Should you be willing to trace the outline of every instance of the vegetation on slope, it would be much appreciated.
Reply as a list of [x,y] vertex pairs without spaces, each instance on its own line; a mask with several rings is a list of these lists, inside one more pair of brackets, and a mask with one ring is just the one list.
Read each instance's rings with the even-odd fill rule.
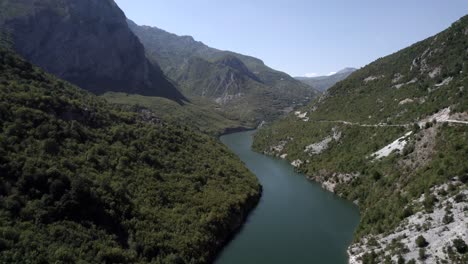
[[198,98],[191,98],[190,103],[180,105],[173,101],[164,98],[144,96],[110,92],[101,96],[110,102],[121,105],[129,105],[135,109],[143,107],[149,109],[164,120],[172,124],[177,124],[187,126],[213,136],[217,136],[231,130],[254,127],[255,123],[242,122],[238,118],[236,121],[235,116],[231,116],[217,109],[217,105],[209,100]]
[[228,149],[211,137],[196,133],[185,127],[170,125],[161,121],[149,111],[130,112],[111,106],[103,100],[44,73],[7,50],[0,49],[0,263],[206,263],[234,230],[239,227],[248,210],[254,206],[259,197],[260,187],[256,179]]
[[310,113],[312,120],[343,120],[373,124],[381,122],[393,124],[414,122],[451,105],[453,111],[459,112],[468,111],[467,81],[468,69],[468,54],[466,50],[468,46],[468,33],[467,29],[468,17],[465,17],[453,24],[451,28],[435,36],[415,44],[392,55],[380,59],[357,71],[344,81],[331,88],[326,96],[311,105],[310,109],[316,109]]
[[[307,113],[307,120],[292,114],[260,130],[255,137],[254,148],[258,151],[285,157],[291,161],[300,160],[299,169],[315,180],[326,183],[336,183],[335,192],[357,203],[363,215],[355,238],[359,239],[370,234],[381,234],[392,231],[400,222],[421,208],[410,208],[409,203],[426,193],[428,207],[423,210],[432,210],[430,188],[455,179],[461,180],[467,187],[468,173],[468,126],[463,124],[442,124],[429,122],[422,128],[413,123],[449,107],[454,115],[467,120],[468,102],[468,63],[468,37],[468,17],[464,17],[447,30],[388,57],[382,58],[358,71],[332,88],[321,98],[301,110]],[[413,132],[404,150],[395,152],[381,160],[374,160],[371,154],[389,144],[409,131]],[[340,131],[336,140],[331,140],[321,153],[310,153],[306,147],[314,143],[320,142]]]

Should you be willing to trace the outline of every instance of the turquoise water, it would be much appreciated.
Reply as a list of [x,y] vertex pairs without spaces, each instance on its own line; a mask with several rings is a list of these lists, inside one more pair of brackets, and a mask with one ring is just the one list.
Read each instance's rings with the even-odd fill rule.
[[256,153],[251,150],[253,131],[232,134],[221,137],[221,141],[240,157],[245,164],[257,177],[263,186],[263,195],[257,208],[252,212],[243,228],[221,253],[215,264],[262,264],[289,263],[293,264],[312,263],[324,264],[329,263],[347,263],[346,249],[352,241],[353,233],[359,221],[359,211],[352,203],[342,199],[323,189],[318,184],[308,181],[304,175],[296,173],[291,165],[285,161],[273,158]]

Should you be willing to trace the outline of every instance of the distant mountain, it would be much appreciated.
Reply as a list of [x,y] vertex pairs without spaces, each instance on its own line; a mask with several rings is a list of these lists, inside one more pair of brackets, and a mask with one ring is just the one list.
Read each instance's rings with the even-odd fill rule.
[[322,91],[322,92],[327,90],[338,82],[339,82],[345,79],[349,76],[355,71],[358,69],[352,68],[346,68],[334,74],[328,76],[308,77],[296,77],[296,79],[318,90]]
[[346,68],[345,68],[337,72],[337,74],[347,73],[351,73],[357,70],[357,69],[352,67],[348,67]]
[[265,119],[270,120],[285,112],[289,111],[295,106],[301,105],[309,101],[317,94],[315,90],[284,73],[271,69],[258,59],[228,51],[222,51],[209,47],[201,42],[195,41],[191,36],[178,36],[155,27],[139,26],[132,21],[128,21],[129,26],[138,37],[145,47],[149,57],[158,62],[165,73],[179,84],[186,95],[209,98],[218,103],[220,108],[234,118],[253,122],[257,122]]
[[70,0],[2,0],[0,4],[0,27],[11,35],[15,50],[31,62],[43,68],[47,71],[97,94],[113,91],[165,97],[178,101],[184,100],[183,96],[165,76],[156,63],[151,63],[145,56],[144,47],[128,27],[125,16],[113,0],[82,0],[78,1]]

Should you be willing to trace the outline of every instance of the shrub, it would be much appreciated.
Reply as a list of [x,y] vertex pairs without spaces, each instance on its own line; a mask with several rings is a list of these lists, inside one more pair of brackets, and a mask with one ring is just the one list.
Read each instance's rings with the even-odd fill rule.
[[456,195],[454,199],[456,203],[459,203],[465,201],[466,198],[465,194],[461,193],[457,195]]
[[444,224],[448,224],[453,222],[454,220],[453,215],[449,213],[446,213],[443,218],[442,220]]
[[372,250],[369,254],[369,252],[364,254],[362,258],[362,263],[365,264],[371,264],[378,263],[378,255]]
[[434,195],[430,194],[432,195],[425,195],[425,199],[423,203],[426,211],[430,211],[432,210],[434,205],[437,201],[437,199]]
[[58,154],[59,150],[60,150],[59,147],[58,143],[54,140],[52,139],[48,139],[44,141],[43,145],[43,149],[45,153],[49,154],[54,155]]
[[458,253],[463,254],[467,253],[468,249],[468,247],[464,240],[460,238],[458,238],[453,240],[453,245],[456,249]]
[[421,260],[425,260],[427,258],[426,254],[426,250],[424,248],[420,248],[419,251],[419,259]]
[[376,181],[377,181],[382,178],[382,174],[378,171],[374,171],[372,175],[373,179]]
[[460,180],[461,182],[466,184],[468,181],[468,173],[463,174],[461,177],[460,175]]
[[421,248],[428,246],[429,244],[426,240],[422,235],[421,235],[417,237],[415,241],[416,245]]
[[402,217],[403,219],[408,217],[414,214],[414,212],[412,206],[409,206],[405,208],[402,214]]

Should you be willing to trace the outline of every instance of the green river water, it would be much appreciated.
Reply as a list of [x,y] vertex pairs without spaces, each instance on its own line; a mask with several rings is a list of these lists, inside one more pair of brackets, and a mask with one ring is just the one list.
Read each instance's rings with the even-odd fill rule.
[[351,202],[342,199],[320,187],[320,185],[307,180],[304,175],[295,172],[293,168],[288,162],[259,154],[251,150],[253,131],[232,134],[221,137],[221,141],[237,154],[246,165],[257,177],[263,186],[263,195],[257,208],[251,213],[242,229],[226,247],[215,262],[217,264],[303,264],[310,263],[325,264],[329,263],[344,264],[348,260],[346,250],[352,240],[353,234],[359,220],[359,211]]

